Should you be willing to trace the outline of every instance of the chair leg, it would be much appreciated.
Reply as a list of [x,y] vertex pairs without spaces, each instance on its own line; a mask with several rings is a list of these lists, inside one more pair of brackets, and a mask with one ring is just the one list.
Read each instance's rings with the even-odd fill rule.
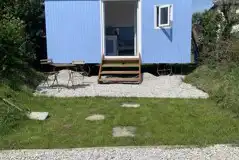
[[54,79],[52,85],[53,86],[56,80],[57,85],[59,85],[58,80],[58,73],[54,73]]
[[46,83],[49,88],[48,78],[48,75],[46,75],[46,77],[43,82],[43,87]]
[[73,71],[69,71],[69,77],[68,81],[67,86],[69,89],[69,84],[71,80],[72,86],[73,87],[74,86],[73,75],[74,74]]
[[84,75],[82,75],[82,85],[84,82]]
[[74,73],[72,72],[71,82],[72,84],[72,88],[74,88]]
[[71,72],[69,70],[69,75],[67,85],[67,89],[69,87],[69,83],[71,78]]
[[50,86],[49,83],[49,78],[47,74],[46,82],[48,87]]

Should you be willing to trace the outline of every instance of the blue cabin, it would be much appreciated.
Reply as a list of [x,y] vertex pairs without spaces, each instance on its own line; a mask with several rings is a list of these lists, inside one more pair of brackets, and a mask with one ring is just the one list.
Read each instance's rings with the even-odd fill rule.
[[142,64],[165,63],[191,63],[191,57],[192,4],[192,0],[45,0],[46,31],[47,45],[47,56],[57,63],[69,63],[75,60],[83,60],[89,64],[98,64],[102,63],[102,58],[107,59],[130,59],[140,57]]

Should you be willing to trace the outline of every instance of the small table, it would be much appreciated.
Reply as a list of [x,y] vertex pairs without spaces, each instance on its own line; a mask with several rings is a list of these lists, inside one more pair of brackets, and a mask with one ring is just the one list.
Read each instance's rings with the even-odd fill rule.
[[[71,69],[76,67],[77,66],[71,63],[52,63],[51,66],[53,66],[53,70],[55,71],[61,69],[68,69],[69,71],[69,77],[67,85],[67,87],[69,86],[69,82],[71,81],[73,86],[73,80],[72,73]],[[55,80],[56,80],[58,85],[58,79],[57,79],[59,72],[56,72],[56,74],[54,74],[54,78],[53,85]]]

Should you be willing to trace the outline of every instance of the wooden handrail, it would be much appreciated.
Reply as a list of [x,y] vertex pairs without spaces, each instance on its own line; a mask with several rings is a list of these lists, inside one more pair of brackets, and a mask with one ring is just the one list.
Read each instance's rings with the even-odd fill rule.
[[142,73],[141,69],[142,65],[142,61],[140,51],[139,54],[139,74],[140,84],[142,81]]
[[100,80],[101,79],[101,75],[102,67],[104,59],[104,54],[102,54],[101,58],[101,62],[98,74],[98,83],[100,83],[99,79]]

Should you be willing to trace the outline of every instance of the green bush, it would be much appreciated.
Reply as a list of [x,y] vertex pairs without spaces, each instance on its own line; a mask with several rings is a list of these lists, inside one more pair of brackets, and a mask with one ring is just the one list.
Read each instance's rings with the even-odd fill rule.
[[[35,65],[36,55],[39,50],[42,39],[41,36],[45,34],[43,33],[44,27],[44,9],[43,0],[35,0],[37,1],[25,0],[16,1],[14,0],[2,0],[0,3],[0,54],[1,52],[0,61],[0,72],[4,77],[4,72],[6,76],[12,71],[20,68],[24,70],[27,68],[32,68],[31,66]],[[41,52],[37,54],[42,54]]]
[[239,115],[239,82],[239,65],[235,64],[230,64],[228,63],[220,66],[212,67],[205,65],[199,67],[192,73],[186,77],[185,81],[192,84],[205,91],[210,95],[211,99],[212,99],[218,103],[218,105],[222,107],[230,110]]
[[23,61],[20,59],[25,57],[24,45],[25,41],[24,23],[18,18],[14,17],[10,14],[6,14],[5,16],[4,14],[0,22],[0,51],[3,55],[0,60],[1,64],[1,69],[0,71],[2,72],[10,70],[15,67],[16,69],[16,62],[19,63],[19,61]]
[[214,63],[214,60],[210,59],[214,57],[214,56],[212,52],[216,50],[217,46],[216,43],[218,40],[218,35],[219,25],[222,20],[222,18],[221,14],[218,13],[213,11],[206,11],[202,13],[197,13],[193,15],[193,24],[196,24],[199,29],[197,30],[198,40],[198,47],[200,55],[199,56],[199,60],[200,64],[204,64],[208,62],[208,61],[212,62],[213,61]]
[[213,65],[219,65],[226,62],[229,63],[239,62],[238,59],[238,51],[239,47],[235,46],[239,44],[238,42],[231,33],[232,27],[233,25],[238,24],[239,20],[233,5],[227,6],[229,5],[225,5],[220,7],[221,13],[216,10],[209,10],[202,13],[195,13],[193,16],[193,24],[197,26],[198,30],[197,29],[198,39],[199,57],[200,64]]
[[214,50],[203,52],[203,56],[200,58],[203,59],[203,64],[218,66],[224,65],[232,63],[239,63],[239,41],[235,39],[229,39],[225,40],[221,40],[216,43],[218,44],[215,44]]
[[210,97],[217,102],[219,106],[229,109],[239,115],[239,49],[239,42],[237,38],[231,32],[232,26],[239,23],[239,17],[236,13],[234,5],[230,3],[231,4],[223,4],[219,7],[221,11],[221,14],[215,10],[205,11],[204,13],[200,13],[194,14],[193,19],[193,23],[200,26],[199,37],[199,48],[200,54],[199,61],[200,59],[199,67],[192,73],[186,77],[185,81],[188,82],[209,93]]
[[35,54],[32,52],[30,50],[32,44],[28,39],[27,35],[25,32],[25,25],[23,21],[9,14],[7,14],[2,16],[2,18],[0,21],[0,52],[3,56],[0,56],[0,76],[1,76],[0,80],[6,84],[10,85],[14,89],[20,89],[24,85],[32,86],[36,86],[39,81],[41,76],[31,67],[28,62],[35,58]]
[[[40,80],[42,79],[42,75],[37,72],[32,67],[36,58],[37,50],[41,46],[37,45],[40,44],[39,40],[43,33],[44,19],[43,9],[42,0],[30,1],[32,0],[21,0],[17,1],[13,0],[1,0],[0,3],[0,97],[6,97],[16,99],[18,94],[25,94],[28,96],[32,95],[29,89],[33,88],[38,85]],[[17,126],[24,117],[19,111],[6,105],[0,101],[0,134],[6,134]]]

